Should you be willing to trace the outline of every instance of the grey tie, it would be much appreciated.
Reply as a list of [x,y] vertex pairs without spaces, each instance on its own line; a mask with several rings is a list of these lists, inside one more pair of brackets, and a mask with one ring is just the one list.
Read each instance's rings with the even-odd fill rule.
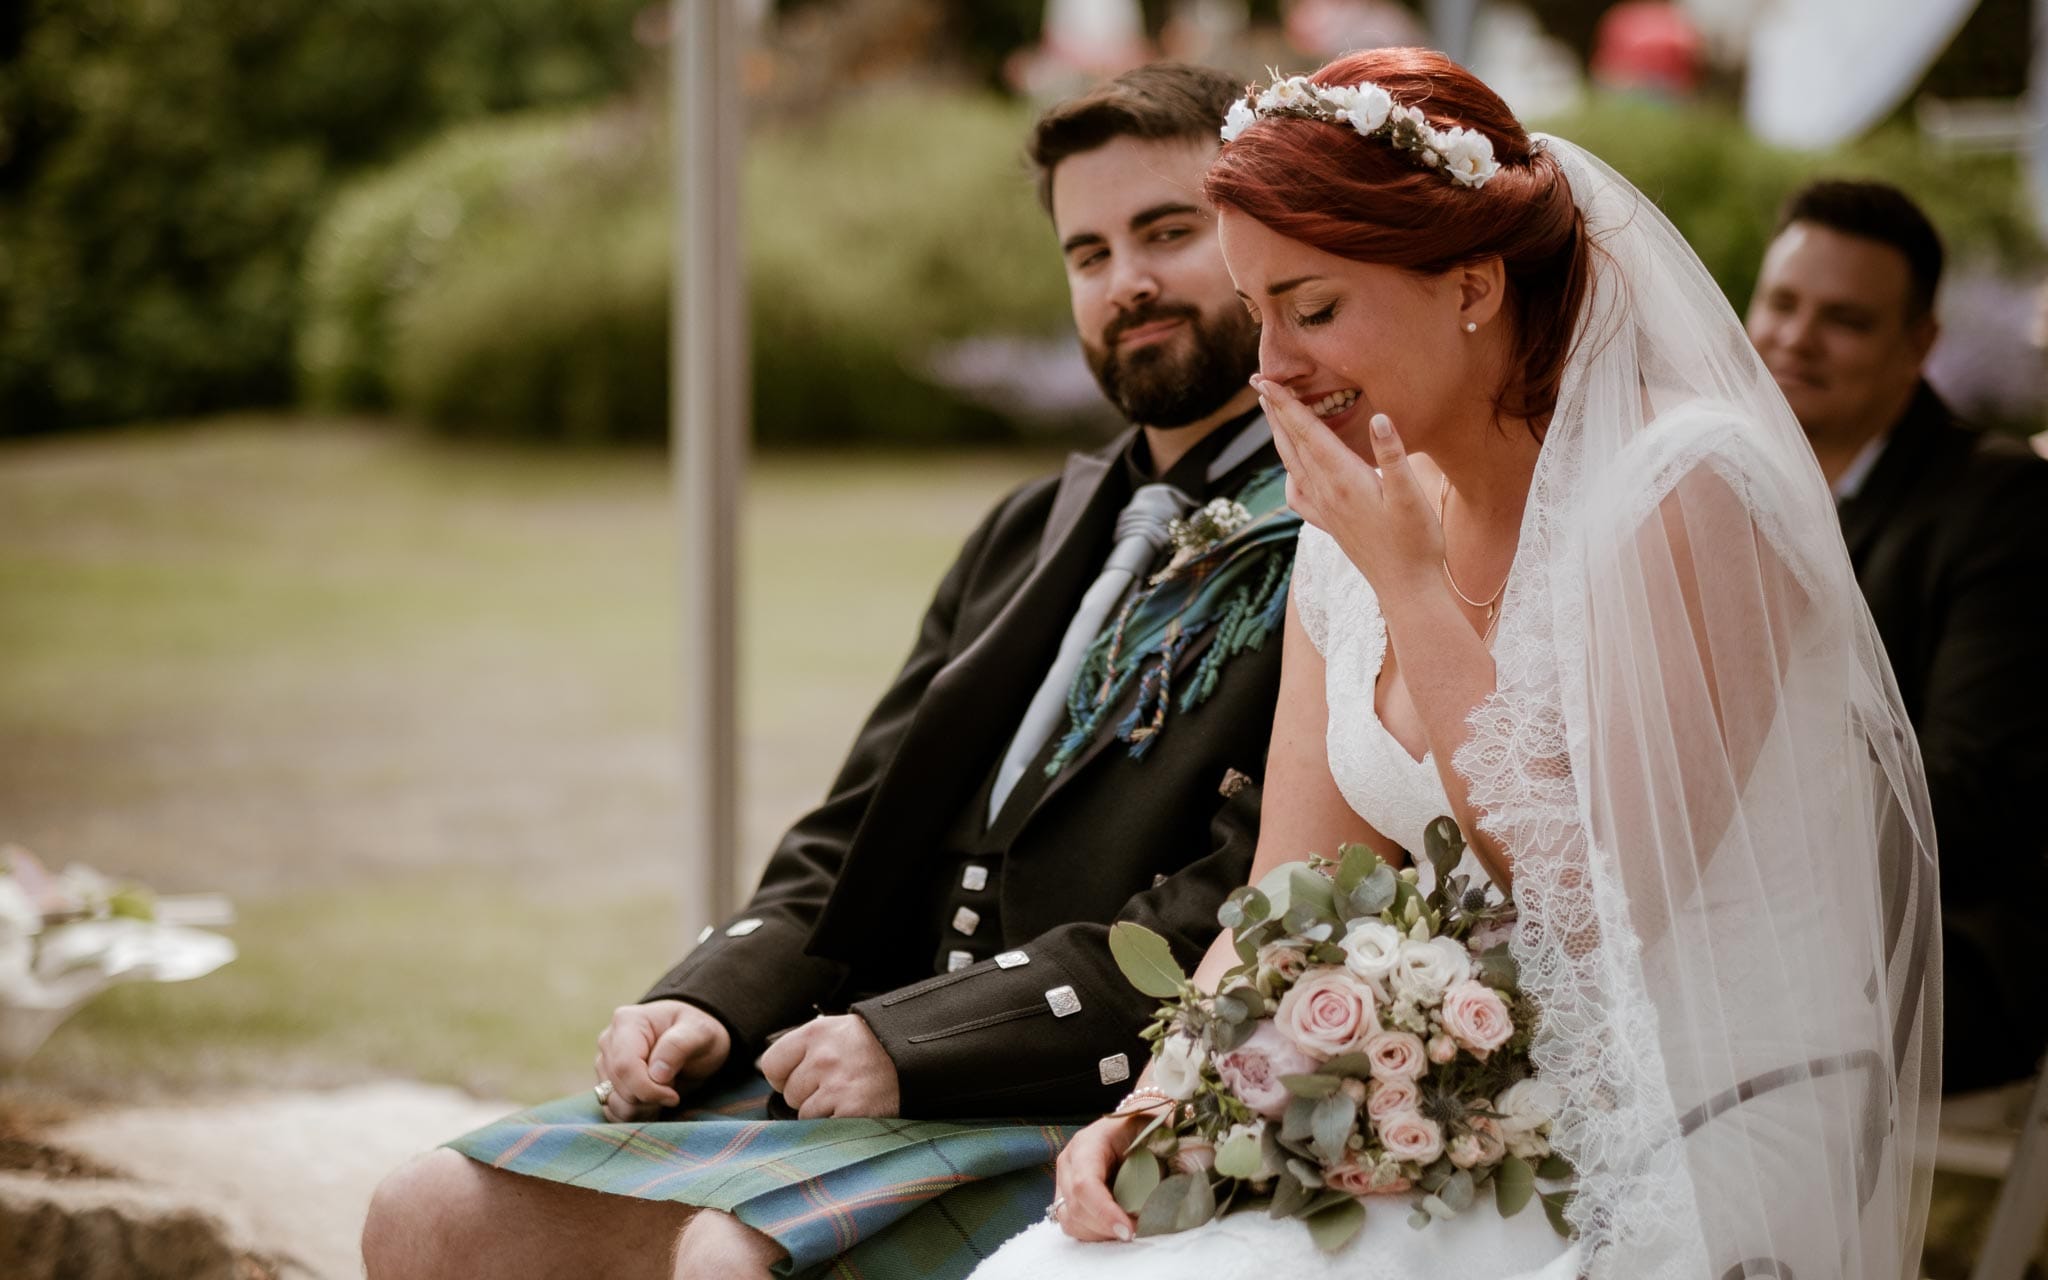
[[1062,639],[1056,657],[1025,712],[996,775],[990,796],[987,820],[991,826],[1022,775],[1050,739],[1065,712],[1069,689],[1088,649],[1138,576],[1145,572],[1168,542],[1168,522],[1188,507],[1190,501],[1175,487],[1157,482],[1139,487],[1117,518],[1114,546],[1100,575],[1084,595]]

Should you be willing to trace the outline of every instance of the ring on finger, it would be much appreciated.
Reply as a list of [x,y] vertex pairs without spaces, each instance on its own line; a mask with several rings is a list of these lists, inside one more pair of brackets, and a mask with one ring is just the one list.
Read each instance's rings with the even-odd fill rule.
[[600,1106],[605,1105],[614,1092],[615,1087],[612,1081],[607,1079],[600,1081],[592,1088],[597,1101]]
[[1061,1195],[1056,1195],[1045,1212],[1045,1220],[1054,1223],[1059,1222],[1066,1203],[1065,1197]]

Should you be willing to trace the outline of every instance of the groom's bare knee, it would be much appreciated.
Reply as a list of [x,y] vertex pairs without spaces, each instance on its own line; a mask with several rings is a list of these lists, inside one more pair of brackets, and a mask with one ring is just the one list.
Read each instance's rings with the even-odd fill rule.
[[491,1276],[496,1280],[578,1280],[598,1274],[612,1280],[666,1280],[676,1239],[693,1210],[686,1206],[608,1194],[490,1168],[444,1148],[416,1158],[389,1175],[375,1193],[363,1235],[363,1255],[370,1280],[427,1280],[439,1277]]
[[755,1280],[769,1276],[773,1265],[785,1256],[785,1250],[771,1239],[722,1212],[707,1210],[697,1213],[678,1240],[673,1280]]
[[439,1149],[417,1156],[385,1177],[372,1198],[362,1237],[363,1258],[370,1280],[402,1280],[446,1274],[449,1253],[482,1215],[481,1210],[491,1191],[474,1162],[452,1150]]

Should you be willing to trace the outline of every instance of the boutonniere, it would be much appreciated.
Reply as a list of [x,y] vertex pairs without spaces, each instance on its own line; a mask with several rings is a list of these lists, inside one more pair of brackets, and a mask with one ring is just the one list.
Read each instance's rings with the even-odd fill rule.
[[1249,525],[1254,518],[1244,503],[1228,498],[1216,498],[1185,519],[1176,517],[1169,522],[1167,533],[1174,552],[1168,563],[1150,580],[1155,585],[1173,577],[1183,566],[1214,548]]

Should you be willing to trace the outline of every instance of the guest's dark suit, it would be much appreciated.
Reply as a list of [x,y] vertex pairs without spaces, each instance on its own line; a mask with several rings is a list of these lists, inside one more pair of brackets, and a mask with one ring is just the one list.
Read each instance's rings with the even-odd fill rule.
[[1939,846],[1945,953],[1944,1088],[1952,1092],[2025,1076],[2048,1042],[2048,999],[2041,996],[2039,944],[2048,892],[2048,661],[2048,465],[2017,441],[1976,433],[1958,424],[1938,396],[1923,383],[1859,489],[1840,504],[1844,537],[1917,734],[1928,776]]
[[[752,901],[661,980],[645,998],[680,997],[713,1012],[734,1033],[733,1061],[750,1062],[770,1033],[849,1005],[867,1021],[898,1067],[905,1116],[1097,1114],[1122,1095],[1145,1061],[1139,1033],[1157,1003],[1130,988],[1107,952],[1107,923],[1134,919],[1168,936],[1190,969],[1216,932],[1215,909],[1247,877],[1257,822],[1261,776],[1279,680],[1279,637],[1228,662],[1210,700],[1173,716],[1143,760],[1106,730],[1050,783],[1029,776],[984,838],[981,817],[992,775],[1085,589],[1100,571],[1137,472],[1129,434],[1102,452],[1070,457],[1064,475],[1028,484],[1004,498],[970,537],[936,592],[911,655],[863,728],[827,798],[784,836]],[[1203,445],[1165,477],[1199,499],[1230,493],[1278,459],[1270,443],[1211,486],[1202,472]],[[976,962],[937,976],[947,947],[971,948]],[[1195,643],[1178,664],[1186,672],[1206,646]],[[986,923],[956,929],[963,906]],[[1202,445],[1237,433],[1225,426]]]

